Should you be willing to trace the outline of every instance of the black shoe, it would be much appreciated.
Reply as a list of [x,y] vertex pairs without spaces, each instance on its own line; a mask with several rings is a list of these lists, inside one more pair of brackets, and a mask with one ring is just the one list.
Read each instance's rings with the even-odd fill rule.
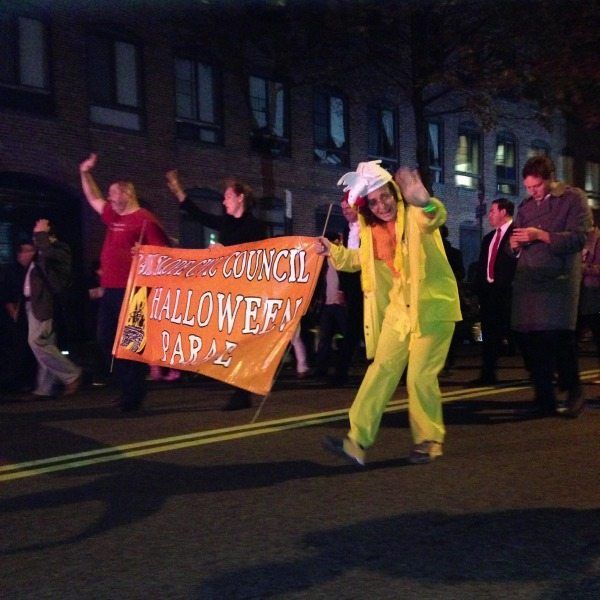
[[55,400],[57,396],[50,394],[37,394],[33,392],[22,396],[18,398],[18,400],[25,401]]
[[364,448],[347,437],[343,439],[334,438],[330,436],[326,436],[323,440],[322,445],[325,450],[339,457],[341,457],[355,466],[364,467],[366,460],[366,456]]
[[250,408],[252,405],[250,392],[241,389],[239,390],[235,390],[231,396],[228,402],[221,410],[224,411],[232,411]]
[[568,392],[566,409],[561,412],[560,415],[568,418],[577,418],[585,408],[586,400],[584,395],[582,386],[580,384]]

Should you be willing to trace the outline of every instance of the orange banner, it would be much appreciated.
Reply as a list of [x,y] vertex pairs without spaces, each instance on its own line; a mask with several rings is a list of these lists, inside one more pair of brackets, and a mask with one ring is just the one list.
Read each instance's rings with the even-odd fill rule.
[[199,373],[261,395],[268,393],[283,355],[311,300],[323,261],[314,251],[314,237],[289,236],[234,246],[210,248],[204,250],[142,246],[133,261],[113,349],[115,357]]

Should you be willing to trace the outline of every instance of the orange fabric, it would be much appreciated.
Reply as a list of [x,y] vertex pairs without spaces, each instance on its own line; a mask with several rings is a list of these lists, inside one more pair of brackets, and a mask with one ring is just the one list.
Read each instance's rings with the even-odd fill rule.
[[379,224],[381,223],[377,223],[371,227],[373,238],[374,255],[375,259],[384,261],[390,269],[394,277],[398,277],[399,274],[394,265],[394,259],[396,247],[395,221]]
[[142,246],[133,261],[113,349],[116,357],[200,373],[258,394],[268,394],[282,357],[310,303],[324,258],[314,253],[315,239],[310,237],[290,236],[246,244],[202,250]]

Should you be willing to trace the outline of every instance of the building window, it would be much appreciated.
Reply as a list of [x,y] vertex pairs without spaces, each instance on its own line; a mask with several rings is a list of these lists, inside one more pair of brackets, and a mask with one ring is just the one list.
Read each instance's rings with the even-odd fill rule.
[[371,106],[368,110],[368,139],[369,149],[368,153],[370,159],[381,159],[383,167],[391,171],[396,169],[398,160],[397,131],[397,119],[396,112],[394,109]]
[[556,166],[556,176],[559,181],[562,181],[572,185],[574,180],[574,157],[569,153],[564,153],[558,156]]
[[600,163],[596,162],[586,161],[585,166],[585,190],[589,198],[596,200],[600,199]]
[[349,160],[347,126],[348,120],[346,100],[340,94],[316,93],[314,104],[314,159],[322,164],[349,165]]
[[47,114],[52,113],[54,108],[50,94],[50,76],[48,43],[49,37],[48,27],[43,20],[27,16],[11,14],[3,11],[0,15],[0,88],[0,103],[7,107]]
[[479,133],[469,128],[460,128],[458,135],[458,142],[455,159],[455,185],[473,189],[478,189],[480,181],[481,149],[481,139]]
[[527,153],[527,159],[536,156],[550,156],[550,149],[548,144],[543,141],[539,140],[535,140],[531,142],[531,143]]
[[427,129],[428,159],[432,183],[443,183],[443,134],[442,125],[437,122],[427,122]]
[[249,76],[249,97],[253,120],[253,129],[251,135],[252,148],[262,154],[273,156],[289,155],[289,130],[288,123],[289,103],[287,90],[284,83],[255,76]]
[[502,134],[497,137],[496,144],[495,158],[496,180],[496,189],[499,194],[516,195],[518,190],[517,177],[517,159],[516,142],[513,136],[506,134]]
[[141,66],[141,52],[139,47],[134,43],[103,34],[94,34],[88,38],[88,72],[91,103],[90,110],[90,118],[93,123],[124,129],[138,131],[142,129]]
[[258,216],[265,227],[267,231],[267,237],[275,237],[291,234],[291,220],[286,217],[286,204],[284,199],[276,197],[262,197],[259,202],[259,212]]
[[177,137],[188,140],[217,144],[222,142],[222,121],[219,108],[217,75],[213,66],[185,58],[176,58],[175,63],[176,122]]

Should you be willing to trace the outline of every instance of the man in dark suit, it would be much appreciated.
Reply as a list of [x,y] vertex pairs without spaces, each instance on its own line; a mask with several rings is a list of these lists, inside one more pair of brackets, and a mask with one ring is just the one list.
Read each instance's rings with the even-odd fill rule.
[[512,286],[517,260],[510,249],[510,237],[513,228],[512,219],[514,212],[514,204],[509,200],[502,198],[493,201],[488,216],[489,223],[493,229],[483,237],[475,278],[475,291],[479,299],[483,347],[481,375],[475,383],[487,385],[497,383],[496,366],[504,342],[510,340],[510,323]]

